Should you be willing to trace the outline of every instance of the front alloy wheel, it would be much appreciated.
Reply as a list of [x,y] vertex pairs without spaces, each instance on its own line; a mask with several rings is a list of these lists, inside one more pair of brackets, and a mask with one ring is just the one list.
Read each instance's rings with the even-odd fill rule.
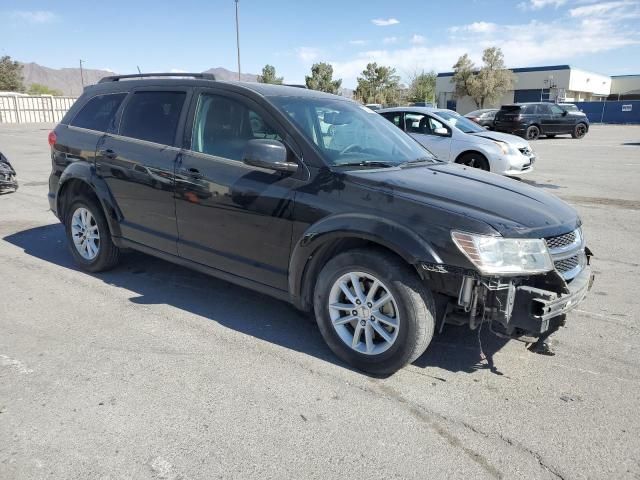
[[373,275],[362,272],[350,272],[343,275],[336,280],[329,294],[328,307],[333,327],[340,338],[348,347],[359,353],[370,355],[380,354],[388,350],[396,341],[400,327],[400,317],[396,301],[386,286]]
[[536,140],[539,138],[540,134],[540,130],[537,126],[533,125],[529,127],[528,127],[526,131],[526,139],[529,140]]
[[94,260],[99,253],[100,247],[100,234],[98,225],[96,220],[90,211],[83,207],[79,207],[73,212],[71,223],[71,232],[75,248],[81,257],[88,261]]

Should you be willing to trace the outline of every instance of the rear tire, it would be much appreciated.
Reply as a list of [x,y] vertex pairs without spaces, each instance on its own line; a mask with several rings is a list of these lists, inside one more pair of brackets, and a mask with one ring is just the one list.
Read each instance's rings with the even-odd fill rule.
[[574,139],[581,139],[585,136],[587,132],[587,128],[586,124],[582,123],[578,123],[574,128],[571,134]]
[[469,152],[460,156],[456,162],[473,168],[477,168],[486,171],[490,171],[490,166],[488,160],[481,154],[474,152]]
[[537,140],[539,137],[541,132],[540,131],[539,127],[535,125],[530,125],[526,130],[525,134],[525,138],[528,140]]
[[69,248],[76,264],[85,271],[92,272],[106,271],[114,267],[119,262],[120,254],[119,248],[115,246],[112,240],[106,218],[100,205],[96,200],[82,196],[75,199],[67,209],[65,221],[65,229]]
[[435,325],[435,305],[431,294],[411,267],[391,254],[375,250],[358,249],[339,254],[328,262],[319,274],[314,291],[314,305],[316,318],[321,334],[330,348],[339,358],[360,370],[377,375],[391,374],[417,359],[426,349],[432,338]]

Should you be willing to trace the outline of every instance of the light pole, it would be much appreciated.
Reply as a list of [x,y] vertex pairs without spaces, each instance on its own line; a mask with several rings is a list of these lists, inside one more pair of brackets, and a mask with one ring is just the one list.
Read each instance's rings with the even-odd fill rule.
[[242,80],[241,79],[241,72],[240,55],[239,32],[238,10],[238,6],[239,0],[235,0],[235,11],[236,29],[237,51],[238,73],[238,81]]
[[81,81],[83,89],[84,89],[84,84],[83,67],[83,60],[81,59],[80,58],[79,63],[80,69]]

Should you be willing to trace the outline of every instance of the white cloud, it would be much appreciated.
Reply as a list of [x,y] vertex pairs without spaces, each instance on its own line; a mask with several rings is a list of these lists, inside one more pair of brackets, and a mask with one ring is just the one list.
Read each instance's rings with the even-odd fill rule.
[[377,19],[372,19],[371,21],[374,25],[379,26],[388,26],[397,24],[401,23],[395,18],[391,18],[385,19],[379,18]]
[[169,71],[169,73],[186,73],[187,71],[182,69],[176,68],[171,68]]
[[59,19],[58,15],[50,11],[37,10],[35,11],[14,11],[10,13],[10,17],[15,20],[20,20],[28,23],[35,24],[45,24],[54,22]]
[[468,53],[475,63],[480,65],[483,49],[494,46],[501,46],[507,66],[522,67],[558,63],[579,63],[579,59],[588,55],[612,51],[631,45],[640,45],[640,34],[637,25],[640,14],[640,2],[627,0],[613,0],[598,5],[607,5],[606,10],[596,15],[581,14],[586,10],[571,13],[568,9],[551,21],[531,21],[519,24],[499,24],[484,22],[477,22],[452,28],[448,37],[441,37],[437,43],[430,41],[426,44],[387,43],[383,49],[361,52],[345,60],[333,63],[336,78],[342,78],[346,87],[356,86],[356,78],[370,61],[396,68],[399,74],[407,76],[411,72],[425,70],[450,71],[461,54]]
[[449,28],[449,32],[452,33],[466,32],[471,33],[493,33],[497,28],[497,24],[493,23],[481,21],[479,22],[474,22],[470,24],[466,25],[458,26],[454,26]]
[[530,0],[527,2],[522,2],[518,5],[521,9],[530,10],[537,10],[551,6],[557,8],[567,3],[568,0]]
[[[630,7],[637,6],[637,3],[630,1],[613,1],[609,2],[605,2],[573,8],[569,12],[572,17],[584,17],[604,15],[617,11],[626,10],[626,7]],[[622,13],[629,13],[627,12],[619,12]]]
[[398,39],[397,37],[393,36],[389,37],[387,37],[383,38],[383,44],[393,44],[397,43]]
[[354,45],[359,46],[366,45],[367,42],[365,40],[357,39],[355,40],[350,40],[349,43],[350,45]]
[[299,59],[305,62],[312,62],[317,59],[320,55],[320,50],[316,48],[310,47],[300,47],[296,49],[296,54]]
[[422,44],[425,42],[426,38],[423,36],[418,34],[414,34],[411,38],[411,43],[416,44]]

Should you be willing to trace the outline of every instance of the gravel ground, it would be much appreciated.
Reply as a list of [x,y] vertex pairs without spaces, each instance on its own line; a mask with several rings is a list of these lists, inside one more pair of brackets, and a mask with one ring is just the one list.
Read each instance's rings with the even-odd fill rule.
[[[0,197],[0,479],[28,479],[395,478],[640,478],[640,329],[640,300],[635,292],[640,255],[640,126],[593,126],[586,139],[541,139],[533,144],[540,160],[526,180],[573,203],[581,213],[597,276],[591,295],[569,318],[566,326],[554,336],[556,357],[529,354],[521,343],[500,341],[489,333],[448,326],[416,363],[386,379],[372,378],[352,370],[334,359],[312,321],[282,302],[137,253],[129,254],[119,268],[97,276],[81,272],[72,264],[61,226],[49,211],[46,196],[50,165],[46,136],[50,125],[0,125],[0,149],[19,171],[20,190]],[[479,337],[487,359],[480,356]]]

